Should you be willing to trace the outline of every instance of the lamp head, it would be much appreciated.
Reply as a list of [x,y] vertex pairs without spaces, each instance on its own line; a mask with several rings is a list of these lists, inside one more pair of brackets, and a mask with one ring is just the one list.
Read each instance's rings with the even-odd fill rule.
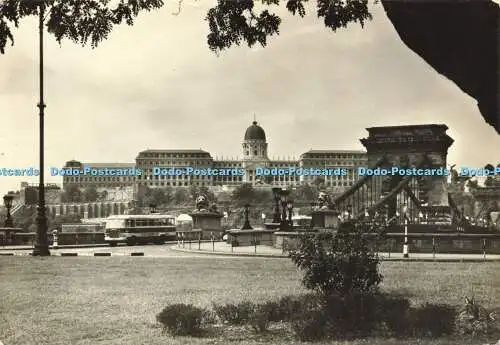
[[3,199],[4,201],[4,205],[6,208],[10,208],[12,206],[12,202],[14,197],[11,193],[4,195]]

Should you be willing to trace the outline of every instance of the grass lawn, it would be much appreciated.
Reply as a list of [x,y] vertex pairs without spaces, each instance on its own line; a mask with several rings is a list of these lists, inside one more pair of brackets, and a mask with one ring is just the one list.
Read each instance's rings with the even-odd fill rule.
[[[280,296],[305,292],[300,284],[300,274],[290,261],[281,259],[249,259],[181,258],[114,257],[99,258],[91,257],[60,258],[0,257],[0,340],[7,345],[87,345],[104,344],[108,345],[231,344],[247,345],[261,343],[280,345],[301,343],[280,334],[255,335],[250,332],[234,332],[225,337],[201,338],[173,338],[162,333],[155,319],[157,313],[168,304],[183,302],[208,307],[214,302],[264,301]],[[384,277],[383,290],[405,292],[415,303],[434,302],[461,305],[465,295],[473,296],[486,307],[500,307],[500,263],[474,263],[386,262],[381,266]],[[423,344],[427,345],[482,344],[485,340],[443,339],[421,341],[409,340],[405,342],[387,339],[371,339],[362,341],[330,344],[389,344]]]

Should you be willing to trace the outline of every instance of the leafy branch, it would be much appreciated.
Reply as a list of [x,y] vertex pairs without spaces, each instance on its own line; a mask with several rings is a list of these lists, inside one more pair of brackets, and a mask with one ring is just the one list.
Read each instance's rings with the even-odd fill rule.
[[[164,1],[160,0],[91,0],[3,0],[0,4],[0,53],[4,54],[8,42],[14,45],[13,27],[18,27],[20,20],[26,17],[39,15],[42,2],[47,12],[46,30],[55,36],[59,44],[65,38],[82,45],[90,44],[93,49],[109,36],[115,25],[123,24],[132,25],[140,12],[156,10],[164,6]],[[255,6],[257,2],[264,7],[277,6],[286,1],[286,8],[290,13],[304,17],[306,13],[305,3],[310,0],[218,0],[217,5],[209,10],[205,18],[209,26],[207,41],[209,48],[216,53],[244,42],[250,47],[258,43],[266,47],[268,37],[279,34],[281,18],[267,9],[256,11]],[[366,21],[372,19],[368,6],[368,0],[316,0],[317,14],[318,18],[322,18],[325,25],[334,31],[356,21],[363,27]],[[172,14],[177,15],[181,12],[183,0],[178,0],[178,11]]]

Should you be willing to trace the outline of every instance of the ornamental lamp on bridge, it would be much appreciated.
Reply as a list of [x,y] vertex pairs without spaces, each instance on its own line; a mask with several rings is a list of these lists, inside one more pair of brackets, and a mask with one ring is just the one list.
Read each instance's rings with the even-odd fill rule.
[[12,228],[13,226],[13,222],[12,217],[10,211],[12,207],[12,203],[14,198],[14,196],[10,191],[8,194],[4,195],[3,199],[4,201],[4,205],[7,211],[6,218],[4,226],[8,228]]
[[284,231],[288,230],[287,214],[288,206],[287,208],[288,203],[288,199],[289,191],[284,188],[282,188],[280,193],[281,207],[282,212],[280,222],[280,230]]
[[250,230],[254,228],[250,225],[249,218],[249,209],[251,205],[249,204],[245,204],[244,207],[244,223],[242,227],[241,226],[241,230]]
[[405,258],[409,258],[408,237],[408,216],[407,211],[408,213],[408,207],[406,206],[403,207],[404,225],[404,229],[405,233],[403,249],[403,257]]
[[293,229],[292,212],[293,214],[294,201],[291,199],[287,201],[288,219],[288,225],[289,229]]
[[281,216],[280,213],[280,207],[281,193],[282,189],[278,187],[274,187],[276,188],[272,188],[272,191],[274,199],[274,204],[273,223],[280,223]]

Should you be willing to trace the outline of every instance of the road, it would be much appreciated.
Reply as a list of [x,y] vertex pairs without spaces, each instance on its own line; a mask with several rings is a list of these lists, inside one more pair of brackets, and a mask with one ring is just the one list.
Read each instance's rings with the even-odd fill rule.
[[[237,247],[232,249],[226,244],[222,242],[217,242],[213,245],[210,243],[201,243],[200,247],[202,252],[196,252],[198,245],[197,243],[191,243],[191,249],[189,243],[185,243],[184,248],[178,248],[175,244],[131,246],[70,248],[51,249],[51,253],[56,256],[72,254],[77,254],[77,256],[132,256],[133,252],[141,256],[155,258],[178,258],[231,259],[245,259],[249,257],[259,258],[259,256],[254,256],[254,247]],[[410,261],[416,260],[433,261],[485,261],[500,261],[500,255],[493,255],[489,254],[485,256],[477,254],[444,254],[438,253],[434,258],[432,254],[422,253],[410,253]],[[266,246],[257,246],[257,252],[261,259],[277,256],[282,256],[281,250]],[[20,249],[12,247],[13,248],[5,248],[0,251],[0,255],[16,255],[27,256],[31,254],[32,249]],[[402,253],[392,253],[389,257],[388,253],[378,253],[386,260],[408,260],[403,258]]]
[[[203,258],[207,259],[211,258],[218,259],[244,259],[249,257],[247,256],[234,256],[210,254],[210,255],[193,252],[186,252],[176,251],[171,248],[173,244],[167,244],[163,245],[153,245],[131,246],[104,247],[84,248],[76,248],[50,249],[52,255],[58,256],[62,253],[76,253],[80,256],[94,256],[94,253],[111,253],[111,256],[129,256],[133,253],[144,253],[144,257],[163,258]],[[0,255],[7,255],[7,253],[13,253],[16,255],[29,255],[33,250],[19,250],[13,249],[11,250],[4,250],[0,251]],[[197,249],[194,243],[193,245],[193,249]],[[189,247],[186,243],[186,249]]]

